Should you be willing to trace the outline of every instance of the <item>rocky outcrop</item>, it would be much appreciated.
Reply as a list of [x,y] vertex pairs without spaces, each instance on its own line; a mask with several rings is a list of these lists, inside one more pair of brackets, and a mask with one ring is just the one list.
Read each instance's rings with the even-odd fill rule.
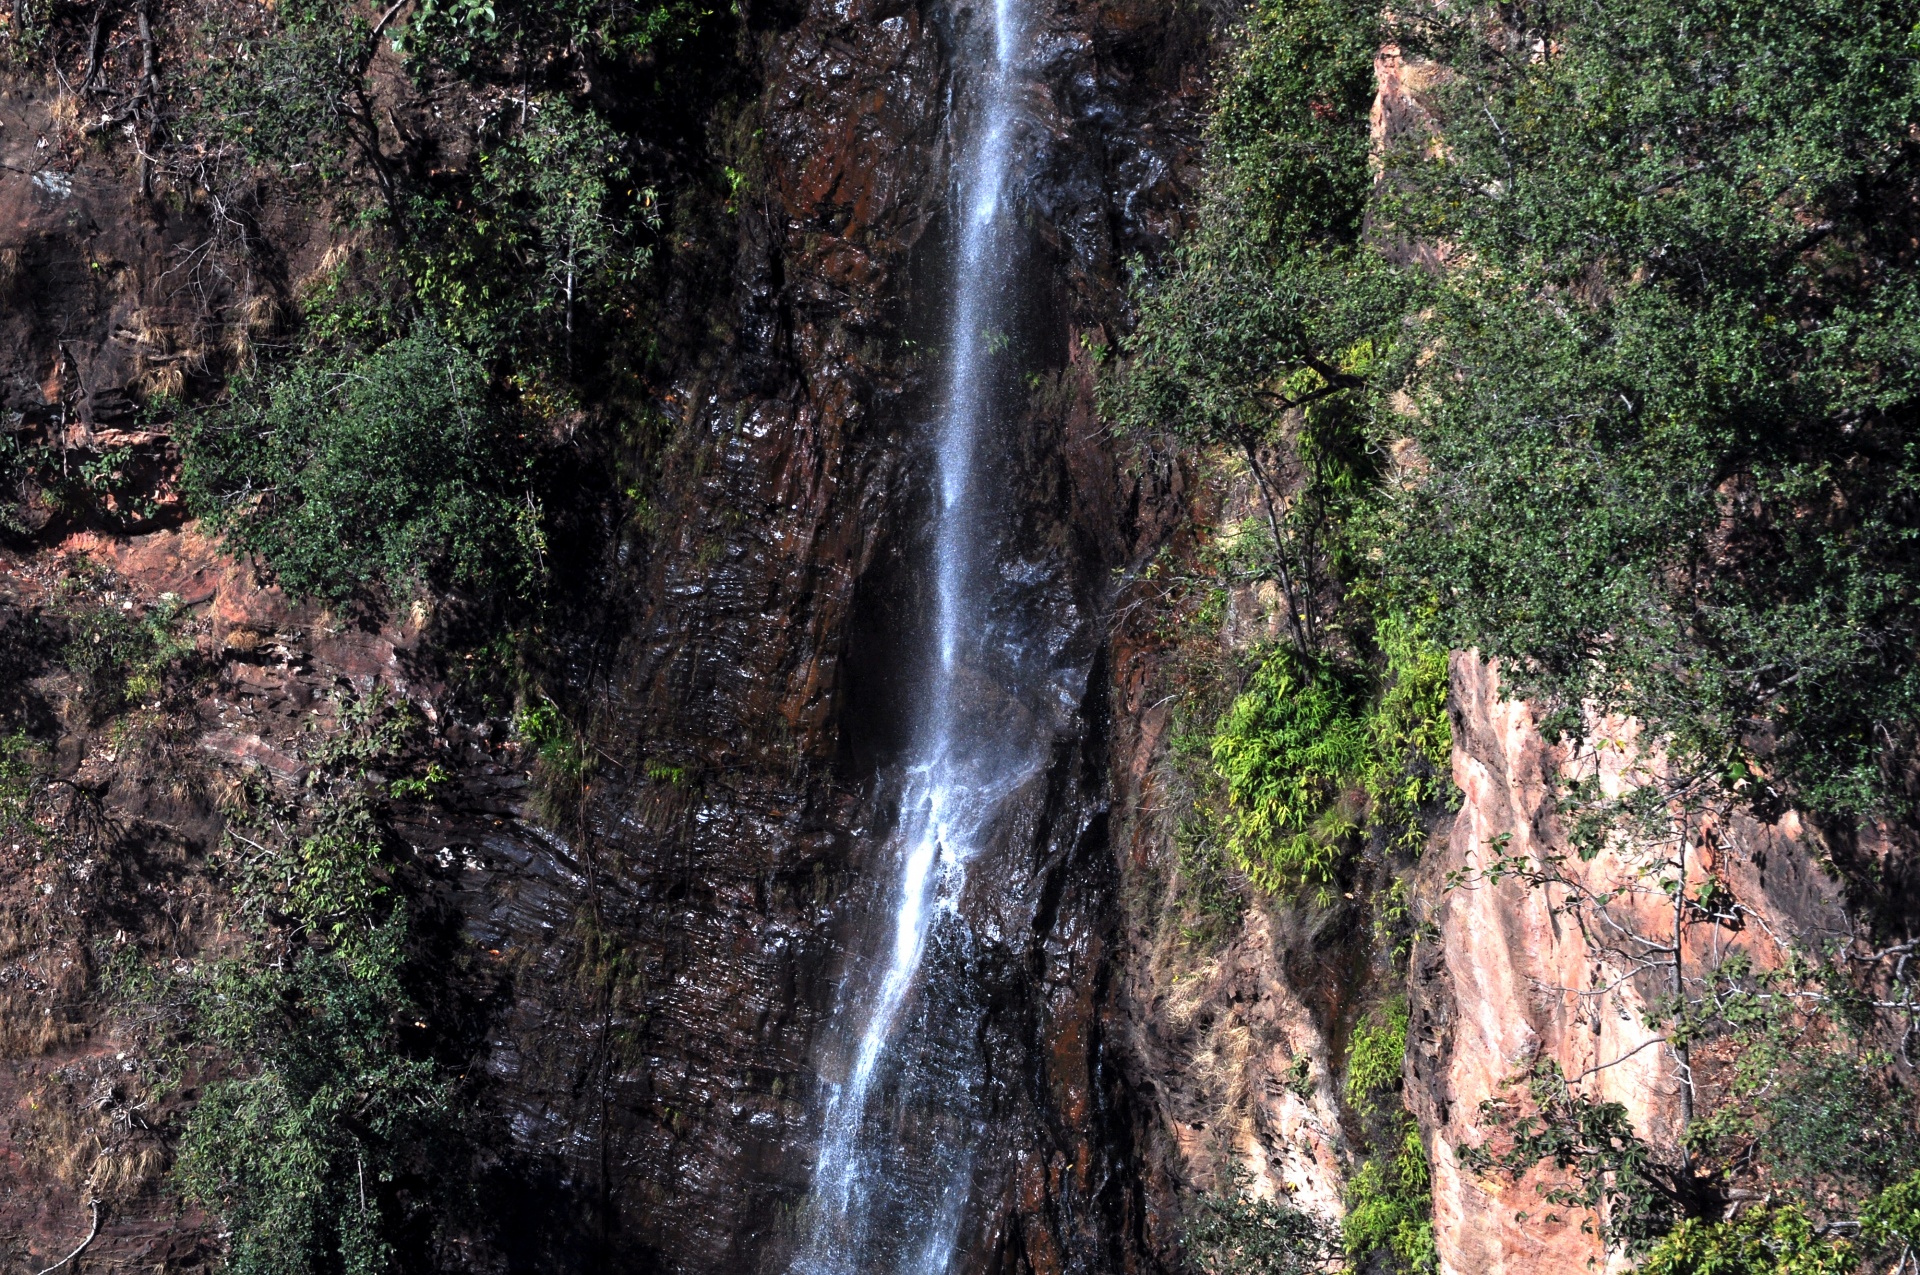
[[[1539,1062],[1551,1062],[1592,1101],[1620,1103],[1639,1136],[1670,1153],[1677,1147],[1682,1120],[1676,1058],[1647,1020],[1658,999],[1669,992],[1670,968],[1646,968],[1625,955],[1640,944],[1609,941],[1608,923],[1587,900],[1611,893],[1621,896],[1607,913],[1617,923],[1656,941],[1671,941],[1675,921],[1641,848],[1609,846],[1587,860],[1574,851],[1557,807],[1562,777],[1599,773],[1615,793],[1659,759],[1646,756],[1630,723],[1601,724],[1599,748],[1578,755],[1543,739],[1530,704],[1502,698],[1497,671],[1470,653],[1453,659],[1454,776],[1462,801],[1445,841],[1421,865],[1424,935],[1412,959],[1413,1020],[1408,1061],[1409,1101],[1429,1139],[1434,1181],[1434,1223],[1443,1269],[1450,1272],[1575,1272],[1624,1264],[1601,1245],[1589,1215],[1543,1203],[1540,1191],[1555,1181],[1544,1167],[1518,1179],[1478,1175],[1459,1161],[1458,1151],[1497,1139],[1480,1116],[1484,1102],[1524,1100],[1514,1081]],[[1726,926],[1692,915],[1682,929],[1682,955],[1692,977],[1737,950],[1766,967],[1782,959],[1784,942],[1812,952],[1850,933],[1838,883],[1815,865],[1824,855],[1821,838],[1791,811],[1769,824],[1748,814],[1689,832],[1688,894],[1709,884],[1751,910],[1749,920]],[[1553,868],[1557,883],[1488,872],[1501,857]],[[1710,1064],[1696,1060],[1700,1083],[1710,1084]]]

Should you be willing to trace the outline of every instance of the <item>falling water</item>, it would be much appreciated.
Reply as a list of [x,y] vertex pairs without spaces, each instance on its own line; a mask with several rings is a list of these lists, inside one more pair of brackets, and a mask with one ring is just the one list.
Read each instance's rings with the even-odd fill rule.
[[[977,117],[957,173],[956,204],[959,238],[949,320],[947,372],[934,446],[932,674],[923,702],[892,844],[899,857],[889,940],[877,944],[869,969],[851,971],[830,1030],[850,1042],[840,1076],[824,1087],[821,1138],[795,1271],[797,1275],[937,1275],[948,1268],[960,1231],[973,1169],[969,1146],[976,1118],[964,1077],[931,1075],[941,1066],[924,1041],[912,1042],[908,1011],[916,995],[926,995],[921,975],[931,943],[965,943],[958,903],[969,862],[981,847],[996,814],[1036,766],[1036,747],[969,716],[966,687],[987,661],[989,513],[980,447],[992,421],[993,323],[1007,321],[1010,224],[1005,214],[1016,119],[1017,53],[1022,34],[1021,0],[991,0],[991,48],[974,50]],[[918,1043],[921,1087],[935,1095],[930,1137],[901,1138],[900,1077],[890,1103],[884,1077]]]

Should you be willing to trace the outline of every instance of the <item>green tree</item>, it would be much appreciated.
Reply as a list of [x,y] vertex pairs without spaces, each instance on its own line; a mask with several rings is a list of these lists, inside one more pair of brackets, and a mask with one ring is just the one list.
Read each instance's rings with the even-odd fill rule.
[[296,363],[279,376],[239,390],[230,404],[198,421],[188,439],[182,481],[195,510],[223,528],[291,589],[337,601],[364,595],[378,583],[400,591],[435,583],[495,597],[529,597],[543,574],[542,522],[530,481],[531,449],[491,392],[485,372],[473,356],[429,328],[337,364],[318,359]]
[[349,964],[327,953],[305,950],[273,963],[235,958],[207,971],[194,996],[193,1035],[243,1061],[242,1073],[210,1084],[187,1119],[174,1178],[186,1196],[222,1216],[231,1234],[227,1268],[239,1275],[304,1275],[326,1271],[370,1275],[395,1269],[398,1236],[435,1206],[433,1157],[443,1150],[457,1123],[450,1086],[431,1059],[408,1056],[393,1026],[410,1002],[397,981],[404,925],[397,914],[369,939],[380,959]]

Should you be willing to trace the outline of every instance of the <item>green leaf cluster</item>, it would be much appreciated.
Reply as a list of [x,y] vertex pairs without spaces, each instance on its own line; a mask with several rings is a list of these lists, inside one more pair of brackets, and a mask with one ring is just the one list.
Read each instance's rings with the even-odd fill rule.
[[1410,1020],[1407,1002],[1397,996],[1385,1004],[1369,1019],[1356,1028],[1349,1042],[1345,1088],[1347,1102],[1356,1108],[1371,1108],[1379,1094],[1398,1090],[1402,1080]]
[[150,608],[133,604],[131,599],[104,596],[97,579],[81,574],[69,577],[56,587],[50,611],[63,622],[68,635],[61,649],[62,664],[79,682],[82,698],[96,719],[161,694],[168,675],[194,651],[193,643],[180,630],[187,609],[178,594],[165,594]]
[[[629,345],[644,351],[648,272],[663,202],[634,159],[645,153],[658,170],[662,140],[581,97],[569,68],[583,57],[624,82],[653,75],[657,99],[725,59],[710,36],[733,15],[687,3],[432,2],[380,10],[377,21],[338,0],[290,0],[257,13],[218,12],[204,29],[205,54],[181,80],[178,150],[196,154],[196,183],[220,188],[219,201],[251,206],[264,176],[328,203],[341,222],[354,222],[359,269],[335,265],[304,298],[303,324],[219,405],[192,413],[182,437],[189,508],[221,525],[290,589],[334,602],[455,589],[493,613],[523,609],[541,593],[548,522],[540,492],[557,481],[554,435],[579,423],[591,390],[632,386]],[[472,148],[455,147],[454,164],[431,168],[386,102],[394,87],[377,64],[389,40],[425,102],[474,115]],[[508,103],[469,90],[512,83]],[[662,60],[699,42],[682,64]]]
[[458,1125],[451,1087],[432,1059],[408,1055],[393,1024],[410,1006],[399,980],[405,921],[397,914],[367,935],[363,959],[351,964],[332,954],[305,949],[278,963],[237,957],[202,971],[194,993],[192,1033],[248,1064],[244,1073],[211,1083],[192,1111],[181,1139],[174,1179],[185,1196],[223,1217],[230,1234],[226,1268],[238,1275],[303,1275],[323,1271],[370,1275],[398,1268],[403,1234],[429,1223],[437,1205],[432,1162]]
[[252,1275],[376,1272],[419,1267],[427,1243],[466,1197],[458,1166],[467,1145],[450,1070],[430,1051],[422,1013],[407,985],[415,976],[407,895],[396,879],[382,786],[370,768],[404,765],[419,721],[410,709],[379,692],[335,701],[331,733],[302,750],[312,769],[297,796],[280,796],[256,778],[230,814],[225,858],[249,942],[231,955],[202,963],[182,978],[135,994],[176,1001],[174,1054],[209,1082],[185,1119],[173,1181],[185,1196],[221,1218],[228,1233],[227,1268]]
[[1655,1246],[1636,1269],[1646,1275],[1850,1275],[1864,1269],[1879,1269],[1891,1259],[1895,1271],[1911,1263],[1920,1244],[1920,1173],[1894,1183],[1865,1201],[1856,1219],[1838,1226],[1819,1222],[1801,1204],[1764,1202],[1719,1221],[1683,1220]]
[[1755,1207],[1741,1212],[1729,1221],[1712,1223],[1694,1219],[1684,1220],[1656,1245],[1635,1269],[1643,1275],[1852,1275],[1859,1267],[1860,1257],[1851,1241],[1822,1232],[1803,1210],[1793,1205]]
[[1920,523],[1908,494],[1920,471],[1912,420],[1920,387],[1920,282],[1907,241],[1919,175],[1920,70],[1904,5],[1637,0],[1623,5],[1529,4],[1506,11],[1496,39],[1488,12],[1427,10],[1415,39],[1456,73],[1434,96],[1443,147],[1416,138],[1394,156],[1376,211],[1381,235],[1448,245],[1449,262],[1409,319],[1404,342],[1421,350],[1400,383],[1424,466],[1387,518],[1387,557],[1399,580],[1442,600],[1448,639],[1505,658],[1517,685],[1540,696],[1639,717],[1682,764],[1721,771],[1730,755],[1759,754],[1778,785],[1826,811],[1855,812],[1905,800],[1900,776],[1920,704],[1915,658]]
[[1342,1232],[1342,1250],[1356,1269],[1386,1269],[1406,1275],[1432,1275],[1439,1263],[1433,1235],[1430,1164],[1417,1122],[1404,1109],[1400,1098],[1410,1022],[1407,1000],[1397,995],[1378,1007],[1355,1028],[1348,1045],[1344,1096],[1366,1130],[1364,1158],[1347,1184]]
[[183,87],[187,100],[179,128],[183,134],[203,138],[211,147],[238,153],[248,164],[315,190],[348,182],[362,161],[379,161],[379,141],[366,74],[375,50],[375,35],[359,7],[336,0],[282,0],[256,13],[213,7],[202,32],[206,56],[195,64]]
[[648,236],[660,227],[658,196],[635,176],[627,157],[627,143],[603,117],[557,96],[542,96],[508,129],[484,144],[473,179],[455,192],[425,191],[410,206],[418,234],[408,255],[412,294],[429,315],[460,344],[488,359],[505,358],[518,365],[553,359],[570,372],[578,328],[586,328],[590,317],[630,307],[628,291],[639,280],[651,254]]
[[184,450],[181,483],[193,506],[245,550],[257,554],[289,589],[339,602],[363,596],[378,583],[403,591],[437,585],[488,596],[529,597],[542,579],[544,541],[540,507],[532,492],[526,430],[493,395],[485,370],[472,354],[429,326],[355,358],[301,360],[280,376],[237,389],[231,401],[194,422]]
[[1392,1123],[1399,1137],[1386,1153],[1369,1157],[1349,1182],[1345,1197],[1346,1214],[1342,1224],[1342,1242],[1347,1258],[1361,1269],[1376,1269],[1368,1264],[1385,1260],[1391,1270],[1409,1275],[1431,1275],[1439,1269],[1432,1222],[1431,1171],[1418,1124],[1402,1111]]
[[1227,1191],[1201,1196],[1182,1223],[1181,1245],[1196,1269],[1206,1275],[1303,1275],[1328,1270],[1337,1251],[1335,1238],[1321,1221],[1283,1201],[1257,1198],[1248,1191],[1244,1170],[1232,1175]]
[[1365,687],[1357,677],[1329,662],[1301,655],[1291,647],[1279,647],[1262,663],[1227,713],[1212,740],[1212,760],[1226,784],[1232,828],[1231,851],[1255,884],[1269,891],[1292,894],[1311,889],[1329,898],[1360,826],[1354,785],[1369,757]]
[[1557,1064],[1542,1058],[1503,1085],[1503,1094],[1481,1104],[1482,1127],[1502,1133],[1506,1145],[1495,1151],[1489,1143],[1455,1150],[1461,1164],[1479,1174],[1501,1173],[1514,1180],[1546,1162],[1562,1172],[1567,1180],[1539,1188],[1548,1204],[1587,1211],[1601,1219],[1600,1237],[1634,1255],[1641,1255],[1685,1217],[1702,1211],[1710,1184],[1694,1178],[1686,1166],[1668,1164],[1636,1131],[1623,1104],[1592,1099],[1574,1090]]
[[421,0],[397,43],[410,58],[460,69],[490,66],[517,49],[548,48],[587,50],[602,58],[664,58],[703,32],[715,16],[715,9],[685,0],[579,0]]
[[1391,620],[1382,626],[1385,670],[1380,678],[1325,656],[1307,655],[1289,645],[1269,651],[1215,729],[1210,746],[1211,759],[1226,787],[1229,853],[1257,886],[1288,896],[1309,892],[1328,902],[1368,832],[1376,832],[1394,848],[1417,848],[1424,834],[1424,817],[1447,794],[1451,728],[1446,712],[1446,652],[1418,638],[1409,628]]

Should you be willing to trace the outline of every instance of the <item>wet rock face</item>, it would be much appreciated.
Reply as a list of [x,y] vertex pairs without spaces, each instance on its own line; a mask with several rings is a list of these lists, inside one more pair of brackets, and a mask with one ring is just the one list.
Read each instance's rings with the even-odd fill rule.
[[[502,1225],[525,1261],[695,1272],[781,1269],[813,1159],[812,1051],[863,914],[886,883],[884,778],[903,747],[924,612],[925,425],[939,380],[936,338],[947,277],[952,47],[973,14],[963,7],[823,2],[761,36],[763,181],[742,207],[729,351],[675,394],[705,451],[678,473],[671,525],[608,573],[604,588],[630,600],[631,623],[607,656],[580,659],[577,687],[605,765],[568,835],[519,858],[460,905],[500,948],[527,953],[493,1039],[490,1092],[513,1130],[512,1181],[539,1184]],[[1114,918],[1105,810],[1103,612],[1110,569],[1133,551],[1143,493],[1118,471],[1090,412],[1094,356],[1118,310],[1117,261],[1164,245],[1191,153],[1201,35],[1143,4],[1062,6],[1039,18],[1037,77],[1025,107],[1032,131],[1015,186],[1034,227],[1015,337],[1032,369],[1004,465],[1010,555],[1054,603],[1016,618],[1016,635],[1065,669],[1066,702],[1010,708],[1051,739],[1047,760],[970,886],[967,907],[982,948],[950,957],[984,1022],[971,1075],[987,1114],[964,1270],[1125,1271],[1143,1261],[1142,1203],[1131,1171],[1133,1118],[1111,1059],[1107,974]]]

